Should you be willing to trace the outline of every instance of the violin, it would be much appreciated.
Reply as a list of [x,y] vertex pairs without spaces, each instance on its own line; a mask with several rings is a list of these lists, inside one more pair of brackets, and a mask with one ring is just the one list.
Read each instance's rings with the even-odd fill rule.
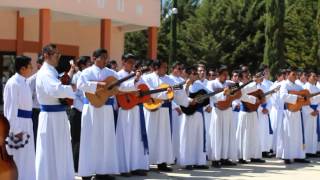
[[8,136],[10,127],[8,120],[5,118],[3,114],[0,114],[0,179],[3,180],[17,180],[18,178],[18,173],[17,168],[12,156],[8,155],[5,144],[5,140]]

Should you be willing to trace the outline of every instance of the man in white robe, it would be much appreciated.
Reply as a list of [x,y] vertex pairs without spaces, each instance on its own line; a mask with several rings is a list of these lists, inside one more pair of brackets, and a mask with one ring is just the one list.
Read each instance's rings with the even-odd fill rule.
[[[149,156],[150,164],[157,164],[160,171],[171,171],[173,170],[166,165],[171,164],[175,161],[174,160],[172,141],[172,107],[171,102],[168,101],[167,92],[160,93],[154,94],[151,97],[164,100],[162,106],[158,109],[154,111],[150,111],[145,108],[145,117],[147,129],[149,148]],[[167,84],[171,86],[175,85],[175,83],[170,77],[166,75],[168,65],[165,61],[161,60],[155,60],[153,63],[154,72],[150,74],[143,76],[143,79],[151,90],[159,87],[163,83]],[[179,90],[174,92],[174,101],[177,105],[181,105],[188,106],[190,100],[188,98],[183,90]],[[169,88],[168,90],[170,91],[173,89]]]
[[[319,95],[312,97],[310,100],[311,104],[308,106],[304,106],[302,109],[304,122],[305,134],[305,151],[309,157],[315,157],[316,151],[317,153],[318,143],[318,132],[317,131],[319,127],[317,127],[319,122],[319,111],[320,95]],[[316,87],[317,77],[316,73],[312,72],[310,72],[307,76],[308,81],[305,84],[303,88],[307,90],[312,94],[314,93],[318,93],[320,90]]]
[[69,180],[74,178],[74,170],[70,134],[70,127],[66,111],[66,106],[60,104],[58,98],[74,98],[74,91],[72,86],[68,85],[62,85],[58,78],[58,71],[54,68],[58,65],[60,54],[54,44],[49,44],[43,48],[43,54],[45,61],[44,63],[38,72],[36,82],[36,87],[37,95],[41,110],[39,117],[39,121],[37,141],[36,158],[36,180]]
[[[205,107],[203,107],[205,121],[206,133],[206,150],[207,156],[210,154],[207,154],[211,151],[211,147],[210,143],[211,143],[209,132],[210,132],[209,128],[210,128],[212,112],[212,108],[210,104]],[[206,67],[204,64],[200,63],[200,65],[199,63],[197,69],[199,76],[199,80],[198,82],[202,84],[202,85],[208,89],[210,89],[208,86],[210,81],[206,78],[206,71],[207,73]]]
[[[259,123],[257,113],[256,111],[250,112],[245,105],[241,102],[240,108],[239,119],[237,133],[237,140],[239,143],[239,152],[240,150],[239,159],[239,163],[247,164],[247,160],[251,160],[251,162],[262,163],[266,161],[261,159],[262,155],[261,149],[259,127]],[[242,92],[241,101],[247,102],[252,104],[259,103],[260,100],[254,96],[248,94],[257,90],[257,84],[262,82],[262,77],[256,77],[254,82],[251,83],[242,89],[241,92]]]
[[[172,126],[173,131],[172,138],[173,147],[174,155],[175,159],[177,159],[179,155],[180,145],[180,136],[181,118],[182,112],[180,108],[180,106],[173,102],[172,103]],[[176,84],[182,83],[184,80],[181,76],[181,75],[183,68],[183,64],[179,62],[176,62],[172,67],[172,71],[170,75],[169,76],[174,82]]]
[[[15,137],[21,136],[21,144],[25,146],[21,148],[14,143],[8,138],[9,143],[7,146],[8,153],[13,156],[13,158],[17,166],[18,172],[18,180],[35,180],[35,151],[33,135],[32,114],[32,95],[31,90],[29,86],[26,81],[26,78],[30,76],[32,72],[31,58],[26,56],[17,56],[15,62],[15,68],[16,72],[7,82],[4,89],[3,99],[4,101],[4,116],[9,120],[10,126],[10,134],[12,133]],[[18,147],[16,150],[14,146]]]
[[[35,146],[36,148],[36,144],[37,134],[38,124],[40,109],[40,105],[37,98],[36,88],[36,84],[37,72],[32,75],[32,76],[27,79],[27,82],[30,87],[32,94],[33,105],[32,114],[33,130]],[[40,53],[38,56],[37,63],[37,69],[38,71],[41,67],[44,61],[43,57]]]
[[[116,139],[115,126],[114,98],[109,98],[102,107],[97,108],[90,103],[87,98],[85,99],[82,114],[82,119],[80,143],[79,165],[78,174],[80,176],[84,179],[90,179],[94,174],[96,179],[115,179],[111,174],[118,174],[119,170]],[[102,81],[108,77],[112,76],[118,79],[117,73],[115,71],[105,67],[107,63],[108,53],[106,49],[98,49],[93,52],[93,58],[94,64],[90,67],[82,71],[77,83],[77,88],[81,90],[85,93],[90,93],[94,94],[98,89],[107,87],[109,85]]]
[[[270,103],[271,107],[270,112],[270,116],[271,124],[273,132],[272,147],[273,153],[275,154],[277,158],[281,158],[281,144],[279,141],[280,137],[280,133],[282,125],[284,107],[284,103],[280,97],[280,91],[277,91],[270,96]],[[281,85],[284,81],[285,76],[285,72],[284,70],[280,70],[277,74],[277,79],[269,89],[270,90],[275,88],[279,86],[281,87]]]
[[[117,124],[116,133],[117,147],[118,153],[119,171],[122,176],[129,177],[133,175],[142,176],[146,176],[149,169],[149,160],[148,139],[146,131],[146,125],[142,103],[128,110],[119,107]],[[122,58],[122,64],[123,68],[117,73],[119,78],[123,78],[127,76],[132,73],[133,67],[136,64],[134,55],[130,54],[125,54]],[[135,78],[133,78],[121,84],[122,87],[126,87],[126,90],[138,91],[138,85],[144,84],[143,80],[138,76]]]
[[[212,111],[211,122],[209,132],[211,143],[211,150],[209,155],[209,159],[212,160],[212,166],[216,168],[220,168],[222,166],[231,166],[237,165],[228,159],[230,159],[229,155],[231,142],[232,144],[230,137],[230,133],[232,133],[230,130],[232,126],[232,110],[231,106],[225,110],[221,110],[216,106],[216,102],[211,105],[214,107]],[[211,92],[223,89],[231,85],[230,80],[227,83],[228,71],[226,66],[220,66],[218,73],[218,77],[207,86]]]
[[[81,124],[81,120],[83,105],[84,97],[85,99],[83,92],[79,89],[77,89],[75,93],[75,98],[71,107],[69,114],[70,127],[72,144],[73,155],[74,165],[75,172],[78,172],[79,152],[80,144]],[[77,85],[77,81],[79,78],[82,71],[87,68],[91,65],[91,60],[89,56],[81,56],[78,60],[76,64],[77,64],[78,70],[72,77],[71,83],[74,87],[75,86]]]
[[[180,143],[180,153],[178,159],[178,164],[185,167],[188,170],[192,170],[193,168],[198,169],[207,169],[210,167],[206,166],[206,144],[205,129],[206,131],[205,125],[203,107],[199,107],[194,114],[190,115],[182,114],[181,120]],[[200,90],[204,90],[210,92],[206,88],[198,79],[198,74],[195,68],[190,68],[186,71],[189,75],[188,83],[185,87],[187,94],[198,92]],[[212,97],[212,100],[221,99],[222,101],[225,97],[223,93],[219,93],[218,95]]]
[[[284,117],[282,125],[282,129],[280,137],[280,142],[282,143],[281,148],[282,148],[281,152],[281,157],[284,161],[285,164],[289,164],[293,161],[301,163],[309,163],[309,161],[305,159],[305,151],[304,149],[305,137],[302,118],[302,111],[293,112],[287,109],[285,104]],[[283,103],[289,103],[294,104],[303,98],[297,95],[289,94],[289,91],[293,90],[298,91],[302,90],[302,87],[296,84],[295,85],[296,77],[296,71],[293,69],[291,69],[288,75],[287,79],[282,85],[280,91],[280,98],[285,102]]]

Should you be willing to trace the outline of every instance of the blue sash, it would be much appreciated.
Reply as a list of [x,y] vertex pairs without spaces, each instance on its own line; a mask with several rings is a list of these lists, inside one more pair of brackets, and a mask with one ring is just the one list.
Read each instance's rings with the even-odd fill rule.
[[203,122],[203,152],[206,152],[206,129],[205,122],[205,118],[203,110],[203,107],[198,107],[200,108],[197,108],[196,112],[200,112],[202,116]]
[[[273,130],[271,125],[271,121],[269,113],[267,114],[268,118],[269,130],[269,134],[273,134]],[[263,103],[265,104],[261,104],[261,107],[264,109],[266,109],[267,103]]]
[[240,111],[247,112],[253,112],[249,110],[245,105],[246,104],[240,103]]
[[172,138],[172,131],[173,133],[172,124],[172,105],[171,101],[166,100],[166,102],[165,100],[161,107],[168,108],[169,108],[169,112],[170,124],[171,136]]
[[18,111],[17,116],[21,118],[32,118],[32,111],[22,110],[23,109],[18,109]]
[[235,112],[240,112],[240,107],[235,107],[237,108],[232,108],[232,111]]
[[42,112],[61,112],[66,111],[67,106],[59,104],[60,105],[40,105],[40,108]]
[[[317,130],[317,134],[318,138],[317,136],[318,142],[320,142],[320,118],[318,113],[317,118],[317,128],[316,132]],[[310,105],[311,108],[315,111],[317,111],[318,105]]]
[[144,112],[142,103],[141,105],[140,103],[139,107],[140,123],[141,137],[142,143],[143,141],[144,150],[144,154],[149,154],[148,141],[147,133],[146,130],[146,126]]
[[[302,132],[302,136],[303,146],[305,143],[305,137],[304,128],[303,115],[301,110],[300,109],[301,122]],[[284,104],[284,110],[287,110],[288,109],[287,104]]]

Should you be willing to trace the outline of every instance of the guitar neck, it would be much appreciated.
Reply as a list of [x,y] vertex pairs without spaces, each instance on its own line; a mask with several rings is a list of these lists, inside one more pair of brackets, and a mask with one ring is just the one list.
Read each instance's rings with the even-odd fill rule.
[[233,90],[231,90],[230,94],[234,94],[236,92],[240,90],[252,82],[254,81],[252,80],[248,81],[247,83],[245,83]]
[[201,101],[211,97],[212,96],[213,96],[223,91],[224,90],[217,90],[219,91],[210,92],[212,93],[205,94],[197,98],[197,100]]
[[[152,94],[159,93],[165,91],[169,88],[171,88],[169,87],[167,88],[161,88],[147,91],[143,92],[141,92],[141,96],[151,95]],[[177,90],[182,89],[182,86],[184,83],[185,82],[181,83],[177,85],[171,86],[171,87],[173,90]]]
[[310,98],[311,98],[320,94],[320,92],[318,92],[316,93],[311,94],[307,97]]

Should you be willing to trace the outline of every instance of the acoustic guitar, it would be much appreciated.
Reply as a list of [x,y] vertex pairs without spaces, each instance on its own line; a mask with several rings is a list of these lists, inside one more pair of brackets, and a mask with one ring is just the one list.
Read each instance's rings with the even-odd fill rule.
[[244,105],[248,110],[248,112],[252,112],[257,110],[261,104],[265,103],[266,99],[265,98],[266,96],[274,93],[278,91],[279,91],[279,90],[281,86],[280,85],[275,88],[265,93],[260,89],[257,90],[248,94],[249,95],[255,96],[258,100],[259,98],[259,102],[254,103],[256,104],[250,104],[252,103],[242,101],[242,102]]
[[305,89],[306,90],[296,91],[290,91],[287,93],[292,94],[298,95],[303,97],[298,97],[298,98],[295,104],[286,103],[286,105],[289,111],[295,112],[300,111],[303,106],[309,105],[311,104],[310,99],[311,98],[320,94],[320,92],[310,94],[310,92],[309,91]]
[[[165,91],[167,91],[168,87],[167,85],[160,85],[160,87],[154,90],[149,90],[148,86],[145,84],[141,84],[139,85],[138,86],[138,92],[132,92],[121,94],[120,94],[116,96],[118,104],[121,108],[127,110],[131,109],[135,106],[142,103],[146,103],[147,109],[156,109],[161,105],[160,101],[154,100],[156,99],[153,100],[155,103],[152,102],[151,94],[159,93]],[[172,89],[175,90],[182,89],[182,87],[185,82],[182,82],[182,83],[172,86]],[[171,94],[170,95],[169,99],[172,99]]]
[[252,80],[249,81],[236,88],[231,89],[230,95],[227,95],[226,100],[222,101],[218,101],[215,105],[218,109],[223,110],[225,110],[231,107],[232,102],[237,99],[240,99],[242,95],[241,91],[240,90],[252,82],[254,81]]
[[[104,88],[101,88],[97,89],[95,93],[90,93],[86,92],[85,95],[86,97],[93,106],[98,108],[103,106],[108,99],[109,98],[119,93],[118,86],[122,83],[130,79],[136,75],[136,73],[133,73],[123,78],[118,80],[116,77],[110,76],[100,82],[103,82],[107,84],[108,85]],[[150,70],[147,68],[141,70],[142,74]]]
[[183,84],[185,84],[185,82],[183,82],[177,85],[171,86],[167,84],[161,84],[157,89],[148,91],[142,92],[142,97],[145,96],[149,96],[149,98],[141,99],[146,101],[143,102],[143,105],[146,109],[150,111],[154,111],[161,107],[162,104],[164,100],[160,99],[151,98],[151,94],[157,93],[165,91],[167,91],[168,88],[172,88],[173,90],[173,91],[168,91],[167,94],[167,98],[170,102],[174,97],[174,89],[175,90],[178,90],[183,88]]
[[6,148],[5,141],[8,135],[10,127],[8,120],[2,115],[4,114],[0,114],[0,179],[3,180],[17,180],[18,178],[18,173],[17,168],[14,161],[12,156],[8,155]]

